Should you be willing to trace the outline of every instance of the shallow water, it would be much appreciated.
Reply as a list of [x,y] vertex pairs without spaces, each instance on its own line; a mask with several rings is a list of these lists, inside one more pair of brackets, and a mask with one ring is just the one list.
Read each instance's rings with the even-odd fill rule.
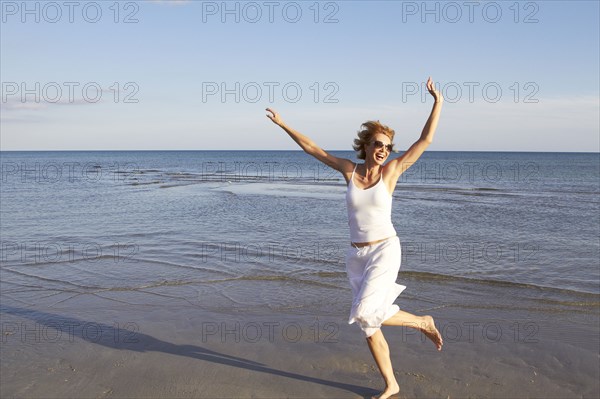
[[[2,152],[2,273],[3,295],[32,301],[40,290],[75,292],[134,290],[202,282],[204,286],[246,281],[249,286],[263,282],[303,286],[305,298],[311,298],[311,289],[346,289],[343,256],[349,236],[344,198],[345,188],[343,177],[301,152],[278,152],[151,151],[147,152]],[[521,284],[525,286],[556,288],[570,294],[599,294],[599,272],[600,200],[599,154],[430,152],[426,154],[402,176],[395,191],[392,219],[402,244],[403,255],[401,272],[416,278],[442,278],[469,279],[485,283]],[[353,157],[351,152],[337,152],[337,156]],[[271,296],[257,306],[271,304]]]

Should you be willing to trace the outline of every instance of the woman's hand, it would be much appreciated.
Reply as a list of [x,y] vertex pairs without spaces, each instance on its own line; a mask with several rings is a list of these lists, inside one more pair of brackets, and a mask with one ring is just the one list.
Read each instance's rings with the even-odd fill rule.
[[435,89],[435,87],[434,83],[431,78],[432,77],[429,77],[427,83],[427,88],[429,92],[434,98],[435,102],[443,102],[443,97],[441,93]]
[[268,108],[265,110],[269,112],[273,115],[265,115],[272,121],[276,124],[280,126],[281,126],[283,122],[280,117],[278,113],[276,111],[269,108]]

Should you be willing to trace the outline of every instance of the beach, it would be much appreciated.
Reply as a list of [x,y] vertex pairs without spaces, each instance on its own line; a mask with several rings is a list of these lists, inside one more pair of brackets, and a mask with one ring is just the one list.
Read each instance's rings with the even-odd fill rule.
[[[228,154],[209,152],[146,152],[3,153],[3,166],[10,165],[2,185],[2,259],[0,271],[1,398],[368,398],[383,389],[383,383],[359,327],[347,324],[352,299],[342,257],[348,243],[343,183],[298,152],[245,152]],[[400,184],[394,194],[393,220],[403,249],[398,283],[408,286],[395,303],[408,312],[433,316],[445,342],[441,352],[413,328],[383,327],[403,398],[594,398],[599,396],[599,361],[598,223],[597,155],[432,153]],[[504,172],[502,180],[486,175],[449,175],[442,172],[477,163]],[[86,175],[41,173],[66,165],[86,165]],[[535,174],[536,180],[515,179],[515,165]],[[552,169],[558,156],[570,168]],[[28,165],[25,175],[17,173],[21,165]]]
[[[206,1],[174,0],[80,1],[0,0],[0,361],[0,399],[281,399],[370,398],[396,391],[395,375],[400,391],[393,399],[600,399],[600,1]],[[427,336],[416,326],[378,326],[425,320]]]
[[[113,398],[251,398],[368,398],[382,388],[381,381],[359,328],[346,323],[345,315],[293,312],[286,313],[211,312],[183,301],[172,300],[161,306],[119,304],[98,298],[91,298],[72,306],[63,305],[32,310],[3,303],[2,324],[2,398],[47,398],[52,397]],[[468,313],[449,309],[432,309],[425,312],[434,315],[446,342],[440,353],[421,334],[410,328],[382,327],[391,347],[395,373],[401,387],[401,398],[532,398],[598,397],[598,352],[597,317],[569,311],[564,312],[520,310],[508,307],[483,305],[491,297],[481,296],[483,306],[470,308]],[[406,308],[416,312],[429,306],[425,301],[414,300],[407,303]],[[441,288],[437,284],[423,284],[423,289]]]

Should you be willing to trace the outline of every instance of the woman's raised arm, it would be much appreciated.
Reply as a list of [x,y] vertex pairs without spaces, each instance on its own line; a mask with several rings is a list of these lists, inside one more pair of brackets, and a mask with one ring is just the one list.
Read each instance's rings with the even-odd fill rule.
[[396,179],[411,166],[415,163],[426,149],[432,142],[438,123],[441,112],[443,101],[443,97],[441,93],[435,89],[435,86],[430,76],[427,82],[427,89],[434,99],[433,107],[429,117],[424,127],[418,140],[406,151],[399,157],[391,161],[390,162],[388,167],[392,170]]
[[285,122],[283,122],[279,114],[274,109],[267,108],[266,110],[272,115],[267,114],[266,116],[277,125],[287,132],[290,137],[308,154],[314,157],[328,166],[343,173],[347,173],[352,171],[354,165],[351,160],[336,157],[328,153],[317,145],[313,140],[288,126]]

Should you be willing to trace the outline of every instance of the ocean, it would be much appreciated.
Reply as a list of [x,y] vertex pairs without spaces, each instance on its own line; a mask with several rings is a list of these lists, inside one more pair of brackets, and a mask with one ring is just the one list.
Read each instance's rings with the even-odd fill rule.
[[[51,305],[93,296],[128,303],[159,303],[170,298],[182,299],[193,305],[217,311],[264,309],[286,312],[345,314],[349,305],[349,287],[345,277],[344,256],[349,240],[343,176],[300,151],[58,151],[54,152],[2,152],[1,219],[1,302],[24,306]],[[400,298],[426,298],[434,305],[471,307],[463,292],[500,290],[510,303],[516,295],[548,308],[573,305],[576,311],[597,314],[600,295],[600,159],[598,153],[445,152],[430,151],[402,175],[394,193],[392,220],[402,244],[402,261],[398,282],[409,287]],[[451,291],[413,292],[406,282],[453,283]],[[331,151],[336,156],[356,160],[353,152]],[[478,304],[482,299],[474,294],[472,300]]]

